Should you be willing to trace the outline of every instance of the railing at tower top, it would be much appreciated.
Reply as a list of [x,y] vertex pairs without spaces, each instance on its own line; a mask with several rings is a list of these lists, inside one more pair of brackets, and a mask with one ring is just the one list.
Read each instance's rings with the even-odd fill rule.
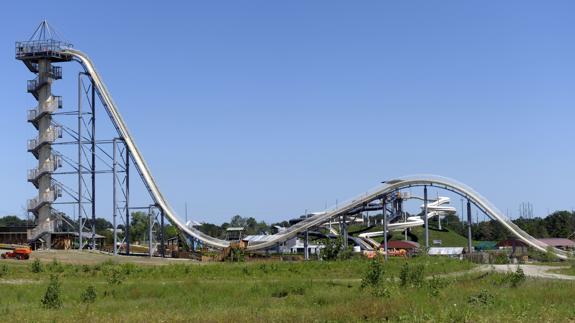
[[63,49],[71,48],[73,44],[57,40],[49,39],[47,40],[42,40],[26,41],[16,42],[15,51],[15,55],[16,59],[22,60],[31,59],[36,59],[44,57],[48,57],[54,59],[69,60],[69,55],[63,53]]

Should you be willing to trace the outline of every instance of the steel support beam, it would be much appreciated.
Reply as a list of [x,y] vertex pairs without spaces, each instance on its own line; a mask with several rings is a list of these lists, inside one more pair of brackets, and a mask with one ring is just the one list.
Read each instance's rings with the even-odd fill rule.
[[388,217],[387,219],[386,202],[386,196],[384,196],[381,201],[382,205],[383,219],[383,230],[384,236],[383,234],[384,254],[384,258],[386,262],[388,259],[388,245],[387,240],[388,236],[387,227]]
[[427,186],[424,186],[424,215],[425,237],[425,246],[427,250],[429,247],[429,237],[428,208],[428,193]]
[[126,234],[125,236],[126,248],[126,255],[130,255],[130,225],[129,192],[130,189],[129,184],[129,176],[130,156],[129,149],[126,148],[125,171],[125,186],[126,184],[125,211],[126,225],[125,230]]
[[472,253],[473,248],[472,243],[472,224],[471,205],[469,198],[467,201],[467,218],[468,226],[467,230],[468,246],[468,253]]
[[78,133],[77,148],[77,159],[78,166],[77,172],[78,190],[77,194],[78,206],[78,212],[79,216],[78,220],[79,224],[79,244],[78,249],[83,251],[83,211],[82,200],[83,198],[82,193],[83,189],[82,184],[82,145],[82,118],[82,85],[81,78],[84,73],[80,72],[78,74],[78,100],[77,129]]
[[112,191],[113,197],[113,244],[114,242],[113,251],[113,255],[117,257],[117,220],[116,222],[117,214],[117,141],[115,138],[113,141],[113,161],[112,165],[113,173],[113,193]]
[[92,204],[91,209],[91,216],[92,220],[91,227],[92,239],[91,243],[92,247],[92,251],[96,249],[96,231],[95,227],[96,217],[96,113],[95,90],[95,82],[91,77],[91,125],[92,129],[91,140],[91,172],[92,196],[91,200]]
[[160,241],[161,245],[160,250],[162,259],[163,258],[165,258],[165,230],[164,219],[165,215],[163,209],[160,209],[161,212],[160,217],[161,215],[160,224]]
[[149,221],[148,230],[148,237],[149,257],[151,258],[153,255],[153,227],[154,221],[153,206],[150,206],[148,212]]

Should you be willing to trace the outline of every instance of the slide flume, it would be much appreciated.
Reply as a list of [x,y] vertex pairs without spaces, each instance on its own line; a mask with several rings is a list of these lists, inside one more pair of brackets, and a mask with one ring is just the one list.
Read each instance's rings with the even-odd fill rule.
[[[341,203],[336,207],[318,213],[288,228],[283,232],[273,235],[273,238],[261,243],[247,246],[247,250],[252,251],[269,248],[289,239],[304,231],[320,225],[329,220],[343,215],[354,209],[367,204],[372,201],[380,199],[385,195],[404,188],[423,185],[440,187],[453,191],[467,198],[490,217],[499,222],[509,231],[521,240],[537,250],[544,252],[548,250],[549,246],[526,233],[513,223],[486,199],[467,186],[447,178],[430,175],[420,175],[400,178],[386,182],[381,186],[346,203]],[[148,166],[128,130],[110,93],[90,58],[84,53],[75,49],[68,48],[62,50],[65,54],[69,54],[83,66],[85,70],[92,78],[99,96],[116,129],[125,142],[135,166],[143,180],[144,184],[150,193],[156,204],[162,209],[169,220],[183,232],[207,245],[218,248],[224,248],[229,246],[229,242],[205,234],[194,228],[190,228],[180,221],[178,217],[162,194],[152,175]],[[570,254],[554,247],[552,250],[561,258],[568,258]]]

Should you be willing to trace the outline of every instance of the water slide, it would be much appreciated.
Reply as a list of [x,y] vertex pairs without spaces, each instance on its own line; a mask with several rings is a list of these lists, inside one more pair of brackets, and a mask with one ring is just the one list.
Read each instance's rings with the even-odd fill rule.
[[[428,211],[427,216],[428,220],[436,216],[440,216],[446,213],[455,213],[456,209],[452,207],[448,206],[444,206],[444,204],[448,204],[450,200],[448,197],[438,197],[438,199],[427,204]],[[420,216],[412,216],[407,218],[405,222],[400,222],[392,223],[388,224],[388,231],[401,231],[410,228],[414,227],[423,226],[425,222]],[[372,232],[368,232],[360,234],[359,237],[363,239],[374,247],[378,248],[380,244],[372,238],[379,237],[384,235],[384,231],[376,231]],[[420,207],[424,210],[424,204]]]
[[[272,247],[295,236],[300,232],[316,227],[334,218],[342,216],[355,209],[361,207],[381,198],[385,195],[410,187],[427,185],[443,188],[453,191],[467,198],[490,217],[499,222],[510,232],[530,246],[540,251],[545,252],[549,246],[529,235],[512,222],[486,199],[467,186],[447,178],[428,175],[420,175],[400,178],[385,182],[382,186],[351,200],[312,216],[288,228],[284,231],[273,235],[271,239],[247,247],[248,252]],[[229,246],[229,242],[209,236],[194,228],[190,228],[180,221],[178,217],[162,194],[133,138],[129,132],[110,93],[90,58],[81,51],[65,47],[63,54],[69,55],[79,62],[92,77],[98,94],[104,106],[119,134],[124,140],[137,170],[155,203],[163,210],[168,219],[184,233],[201,241],[205,244],[217,248],[224,248]],[[553,251],[561,258],[568,258],[570,254],[562,250],[554,248]]]

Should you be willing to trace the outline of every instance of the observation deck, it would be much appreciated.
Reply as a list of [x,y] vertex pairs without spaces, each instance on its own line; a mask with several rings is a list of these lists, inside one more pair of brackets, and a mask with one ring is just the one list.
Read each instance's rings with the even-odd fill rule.
[[15,55],[16,59],[28,62],[27,67],[33,72],[37,72],[37,64],[40,59],[48,59],[53,62],[64,62],[72,60],[72,56],[64,53],[63,49],[71,48],[72,44],[63,41],[52,39],[46,39],[44,40],[33,40],[16,42],[16,46]]

